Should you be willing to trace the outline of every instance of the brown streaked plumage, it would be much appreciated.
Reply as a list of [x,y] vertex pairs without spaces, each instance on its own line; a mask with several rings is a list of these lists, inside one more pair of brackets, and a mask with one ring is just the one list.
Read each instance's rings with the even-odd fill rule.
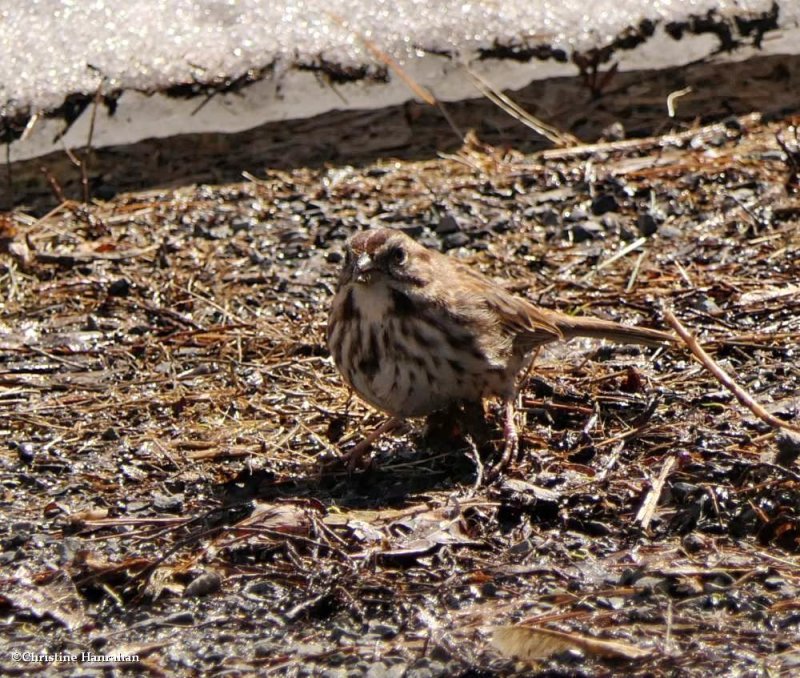
[[[503,464],[512,456],[517,444],[513,405],[517,389],[517,376],[528,363],[535,348],[554,341],[566,341],[575,337],[592,337],[627,343],[659,345],[675,340],[669,334],[656,330],[626,326],[597,318],[575,317],[538,307],[526,299],[518,297],[453,258],[424,247],[402,232],[388,228],[358,232],[348,241],[345,260],[331,308],[327,331],[328,343],[336,365],[347,384],[368,403],[398,419],[427,415],[462,401],[474,402],[495,395],[506,404],[506,441]],[[353,466],[364,451],[363,447],[350,457]]]

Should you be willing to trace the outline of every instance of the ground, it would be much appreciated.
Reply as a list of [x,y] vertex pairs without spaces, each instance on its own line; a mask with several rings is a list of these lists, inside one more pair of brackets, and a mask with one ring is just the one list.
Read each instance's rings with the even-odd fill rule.
[[[557,675],[789,675],[800,669],[800,441],[754,416],[697,363],[684,346],[655,350],[577,342],[542,353],[520,391],[521,456],[496,482],[483,480],[500,447],[497,404],[486,403],[490,441],[477,450],[456,419],[418,422],[378,443],[368,469],[349,473],[339,457],[384,418],[349,395],[330,360],[323,333],[344,239],[359,228],[389,224],[466,261],[542,306],[663,328],[670,309],[729,373],[775,416],[796,422],[800,408],[800,206],[796,120],[749,115],[673,135],[526,154],[470,142],[459,153],[438,159],[268,172],[243,183],[119,195],[109,202],[67,203],[41,217],[19,210],[0,217],[0,279],[4,300],[0,322],[1,549],[2,673],[225,675],[424,676]],[[514,657],[496,628],[520,623],[561,633],[559,650],[529,664]],[[61,662],[30,661],[41,654],[60,654]]]

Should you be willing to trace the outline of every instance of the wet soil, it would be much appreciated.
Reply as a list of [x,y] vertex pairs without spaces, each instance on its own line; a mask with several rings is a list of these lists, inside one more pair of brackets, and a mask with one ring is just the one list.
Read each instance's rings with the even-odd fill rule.
[[[339,457],[383,418],[348,394],[331,363],[323,334],[344,240],[357,229],[389,224],[466,261],[544,307],[664,328],[663,308],[671,308],[725,369],[774,415],[797,423],[800,406],[800,149],[794,119],[748,115],[664,136],[529,154],[472,141],[445,158],[266,172],[244,182],[125,194],[89,205],[67,202],[42,217],[19,210],[1,216],[0,416],[2,673],[205,675],[439,676],[544,675],[790,675],[800,668],[800,441],[754,417],[680,346],[664,350],[574,342],[542,353],[520,392],[521,455],[496,482],[486,484],[484,470],[497,460],[501,432],[496,404],[487,403],[488,441],[475,448],[457,419],[417,422],[377,444],[370,468],[349,474]],[[490,642],[497,627],[520,623],[566,633],[566,645],[530,666]],[[601,639],[639,650],[610,656],[580,638]],[[62,655],[59,662],[16,661],[12,652]],[[97,662],[64,659],[85,652],[101,657]]]

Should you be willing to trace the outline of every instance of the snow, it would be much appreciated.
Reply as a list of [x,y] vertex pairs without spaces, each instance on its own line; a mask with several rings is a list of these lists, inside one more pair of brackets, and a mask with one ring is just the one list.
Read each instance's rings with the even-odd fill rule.
[[[56,109],[68,94],[123,91],[117,112],[112,116],[100,108],[93,144],[129,143],[145,137],[204,131],[240,131],[271,120],[305,117],[342,107],[365,108],[398,104],[414,95],[390,70],[388,84],[367,81],[328,85],[312,72],[297,69],[296,65],[312,65],[322,60],[352,69],[366,64],[374,71],[385,66],[368,47],[367,42],[399,62],[415,79],[444,101],[478,96],[464,62],[502,89],[520,87],[535,79],[576,74],[577,69],[571,62],[478,60],[479,50],[497,45],[549,45],[568,54],[611,43],[622,31],[647,19],[658,23],[655,36],[636,49],[615,55],[621,69],[664,67],[706,57],[720,45],[714,35],[686,36],[678,42],[666,35],[663,24],[714,11],[721,15],[751,16],[770,11],[774,0],[595,0],[591,4],[578,0],[188,0],[4,0],[0,5],[0,117]],[[70,128],[63,140],[54,141],[64,121],[37,119],[26,138],[11,145],[12,160],[86,143],[89,121],[88,111]],[[181,99],[153,93],[175,84],[224,81],[261,70],[266,75],[237,93],[217,94],[198,110],[200,99]],[[779,22],[786,29],[764,45],[768,51],[799,51],[800,0],[780,1]],[[744,58],[753,51],[744,50],[733,58]]]

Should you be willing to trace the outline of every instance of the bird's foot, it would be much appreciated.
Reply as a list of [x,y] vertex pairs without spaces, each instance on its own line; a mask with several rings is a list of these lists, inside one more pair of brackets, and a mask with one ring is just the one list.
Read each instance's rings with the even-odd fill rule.
[[362,440],[346,453],[343,459],[347,461],[347,467],[349,472],[353,472],[361,463],[363,457],[370,449],[372,445],[384,435],[396,429],[402,425],[402,421],[395,418],[390,418],[384,422],[370,433]]
[[487,474],[487,480],[491,481],[496,479],[510,464],[512,460],[516,455],[519,449],[519,438],[515,420],[515,409],[513,400],[507,400],[504,404],[504,445],[501,457],[497,464],[491,467]]

